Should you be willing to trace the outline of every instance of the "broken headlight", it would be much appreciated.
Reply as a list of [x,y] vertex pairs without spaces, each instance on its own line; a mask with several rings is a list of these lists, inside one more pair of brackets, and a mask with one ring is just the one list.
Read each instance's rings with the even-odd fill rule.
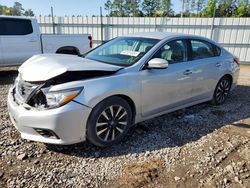
[[45,94],[47,103],[47,107],[50,108],[54,108],[59,107],[71,101],[80,94],[83,88],[75,88],[71,89],[63,90],[59,91],[55,91],[49,92]]

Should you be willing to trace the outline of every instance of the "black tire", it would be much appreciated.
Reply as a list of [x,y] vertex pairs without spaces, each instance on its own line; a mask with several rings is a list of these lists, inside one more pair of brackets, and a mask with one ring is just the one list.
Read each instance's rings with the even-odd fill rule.
[[221,78],[218,83],[216,87],[214,92],[213,97],[212,103],[216,105],[220,105],[224,103],[226,99],[230,92],[231,86],[231,79],[227,76],[225,76]]
[[100,147],[105,147],[110,146],[117,143],[123,139],[132,123],[132,112],[130,107],[128,103],[123,99],[119,97],[114,96],[106,99],[101,102],[94,107],[91,113],[87,123],[87,139],[93,144]]

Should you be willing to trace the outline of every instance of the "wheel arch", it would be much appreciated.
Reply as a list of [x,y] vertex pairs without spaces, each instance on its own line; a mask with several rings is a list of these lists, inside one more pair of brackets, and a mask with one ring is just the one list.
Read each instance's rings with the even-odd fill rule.
[[232,86],[233,80],[233,76],[230,74],[226,74],[220,78],[227,77],[230,79],[231,84]]
[[230,90],[231,90],[233,82],[233,77],[230,73],[226,73],[222,76],[221,76],[218,82],[216,85],[217,88],[217,85],[220,81],[221,79],[225,77],[229,78],[230,82]]
[[132,120],[133,124],[135,123],[135,119],[137,111],[136,113],[136,106],[132,98],[127,95],[123,94],[113,94],[115,95],[111,95],[104,98],[102,100],[95,104],[93,108],[103,101],[107,100],[109,98],[115,97],[119,97],[123,99],[127,102],[131,109],[133,118]]
[[69,54],[76,55],[80,55],[80,51],[77,47],[73,46],[65,46],[58,48],[56,51],[57,54]]
[[135,120],[136,112],[136,107],[134,102],[129,96],[121,94],[117,95],[112,95],[115,96],[120,97],[126,101],[129,105],[132,111],[133,118],[132,116],[133,119],[132,121],[134,124]]

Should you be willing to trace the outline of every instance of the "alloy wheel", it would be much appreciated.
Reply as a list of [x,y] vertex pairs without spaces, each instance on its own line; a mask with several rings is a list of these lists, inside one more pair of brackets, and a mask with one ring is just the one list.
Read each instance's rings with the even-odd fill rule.
[[121,135],[122,135],[125,130],[127,125],[128,125],[128,113],[125,108],[119,105],[111,105],[102,112],[98,118],[96,124],[96,134],[98,137],[100,139],[105,142],[113,141]]
[[228,79],[224,79],[219,83],[216,93],[216,99],[218,102],[220,104],[224,102],[226,98],[229,93],[230,89],[230,83]]

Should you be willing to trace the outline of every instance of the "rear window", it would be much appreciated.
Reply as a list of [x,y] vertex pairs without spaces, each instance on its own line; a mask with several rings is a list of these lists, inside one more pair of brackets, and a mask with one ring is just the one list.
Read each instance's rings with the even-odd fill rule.
[[18,19],[6,18],[7,19],[3,18],[5,19],[0,19],[0,26],[1,24],[0,31],[0,35],[27,35],[33,33],[33,29],[32,27],[31,20],[22,19]]
[[207,42],[208,41],[198,40],[191,40],[192,54],[192,59],[196,60],[197,59],[209,58],[212,57],[219,56],[221,52],[220,48],[211,43]]

